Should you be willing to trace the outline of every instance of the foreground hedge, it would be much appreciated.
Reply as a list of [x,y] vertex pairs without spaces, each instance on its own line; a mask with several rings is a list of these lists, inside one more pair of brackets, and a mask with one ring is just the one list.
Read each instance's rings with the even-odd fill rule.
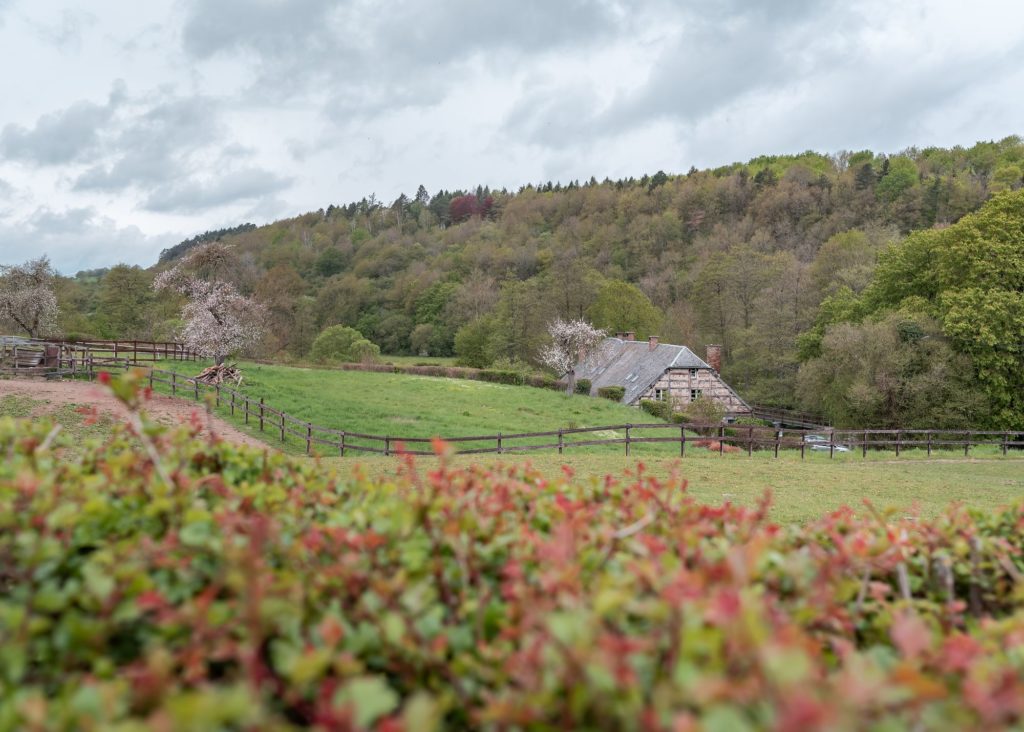
[[403,464],[398,479],[337,476],[310,463],[144,427],[151,451],[123,431],[79,460],[65,460],[47,426],[0,419],[0,730],[350,729],[415,730],[449,728],[748,730],[997,728],[1021,724],[1024,711],[1024,629],[1020,507],[987,517],[955,509],[931,522],[839,512],[803,528],[783,529],[766,520],[767,503],[755,509],[700,506],[687,496],[684,483],[644,477],[589,482],[515,466],[458,468]]

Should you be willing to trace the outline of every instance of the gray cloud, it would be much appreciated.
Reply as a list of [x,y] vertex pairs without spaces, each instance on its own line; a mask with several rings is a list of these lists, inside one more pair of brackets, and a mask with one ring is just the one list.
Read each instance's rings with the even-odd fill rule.
[[[680,138],[705,149],[696,150],[698,157],[711,164],[767,152],[817,147],[825,151],[845,146],[884,146],[919,129],[927,113],[967,93],[980,79],[997,77],[1009,70],[1004,59],[1021,56],[1024,46],[1019,43],[1011,49],[981,46],[972,55],[959,50],[931,58],[906,57],[897,37],[881,46],[889,19],[860,4],[805,0],[760,4],[732,0],[708,4],[677,5],[675,14],[666,17],[667,39],[656,54],[648,75],[629,91],[604,102],[593,87],[580,83],[552,84],[530,90],[513,105],[501,130],[511,140],[520,140],[552,150],[580,149],[666,122],[676,127]],[[708,157],[707,151],[733,148],[732,157]],[[754,151],[745,142],[756,141]]]
[[388,2],[357,1],[341,5],[330,0],[300,0],[296,3],[263,2],[252,3],[241,0],[196,0],[190,5],[182,36],[184,51],[199,61],[222,55],[239,55],[256,63],[255,93],[263,97],[286,98],[313,90],[331,95],[330,114],[369,116],[402,107],[434,105],[462,82],[469,68],[520,64],[533,56],[598,43],[625,29],[629,16],[612,0],[565,0],[556,4],[541,0],[522,0],[513,4],[480,3],[475,0],[456,0],[445,5],[399,0]]
[[46,252],[61,272],[71,274],[78,270],[106,266],[118,261],[134,264],[149,264],[154,262],[160,250],[182,239],[180,234],[171,233],[149,236],[134,226],[119,226],[113,219],[99,215],[93,208],[77,208],[55,211],[44,207],[37,209],[24,219],[13,223],[0,223],[0,265],[17,263]]
[[0,135],[0,152],[8,159],[39,165],[58,165],[87,160],[95,157],[100,147],[103,130],[111,121],[124,100],[124,86],[116,83],[107,103],[99,105],[86,101],[79,101],[62,110],[41,116],[32,129],[13,124],[6,125]]
[[74,190],[116,192],[132,186],[149,189],[186,176],[190,171],[189,157],[194,153],[218,142],[224,137],[224,131],[219,119],[220,104],[202,96],[176,99],[172,98],[157,104],[127,122],[111,141],[110,150],[113,162],[97,163],[86,170],[74,181]]
[[239,201],[263,198],[283,190],[291,184],[291,180],[264,170],[250,168],[222,174],[209,180],[190,179],[157,188],[148,196],[143,205],[147,210],[161,212],[196,213]]

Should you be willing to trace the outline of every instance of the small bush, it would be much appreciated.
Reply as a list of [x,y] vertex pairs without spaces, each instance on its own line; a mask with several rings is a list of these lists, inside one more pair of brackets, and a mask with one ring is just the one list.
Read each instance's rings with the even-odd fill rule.
[[672,415],[671,403],[666,401],[648,400],[642,400],[639,405],[644,411],[660,419],[667,420],[671,419]]
[[578,379],[574,388],[575,394],[589,395],[592,387],[592,382],[588,379]]
[[480,380],[497,383],[512,385],[522,385],[524,382],[522,375],[514,371],[486,369],[479,372]]
[[336,325],[326,328],[315,340],[311,349],[310,355],[313,360],[321,363],[330,362],[351,362],[372,363],[379,359],[380,348],[369,341],[357,330],[348,326]]
[[734,422],[735,425],[740,426],[769,427],[774,427],[773,423],[770,421],[754,417],[738,417]]
[[600,387],[597,391],[597,396],[616,402],[621,401],[625,394],[625,388],[621,386]]

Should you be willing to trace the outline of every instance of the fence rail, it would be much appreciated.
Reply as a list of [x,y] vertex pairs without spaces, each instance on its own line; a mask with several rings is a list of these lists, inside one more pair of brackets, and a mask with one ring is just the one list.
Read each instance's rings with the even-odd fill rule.
[[79,366],[91,359],[97,364],[104,360],[129,359],[132,363],[155,362],[161,360],[196,361],[200,356],[181,343],[131,340],[82,340],[40,339],[0,336],[0,374],[32,374],[54,377],[76,375]]
[[[627,457],[638,444],[678,444],[680,457],[684,457],[688,448],[702,448],[723,453],[770,451],[777,458],[781,450],[799,450],[802,459],[813,452],[829,453],[829,457],[859,451],[866,459],[868,452],[894,448],[897,456],[909,450],[918,450],[930,457],[935,451],[962,448],[966,456],[972,447],[991,447],[1006,455],[1010,449],[1024,449],[1024,434],[1012,431],[927,429],[859,429],[855,430],[784,428],[744,425],[649,422],[566,428],[547,431],[440,437],[460,454],[502,454],[550,450],[563,454],[566,450],[605,445],[621,445]],[[433,455],[433,449],[413,449],[431,443],[434,438],[368,434],[315,425],[229,387],[203,384],[172,371],[147,367],[149,387],[199,402],[209,396],[213,405],[263,432],[275,435],[283,444],[299,442],[309,455],[315,446],[337,451],[342,457],[348,453]],[[61,374],[95,379],[103,369],[126,369],[139,365],[128,356],[97,357],[88,350],[76,352],[79,358],[58,356],[57,369]]]

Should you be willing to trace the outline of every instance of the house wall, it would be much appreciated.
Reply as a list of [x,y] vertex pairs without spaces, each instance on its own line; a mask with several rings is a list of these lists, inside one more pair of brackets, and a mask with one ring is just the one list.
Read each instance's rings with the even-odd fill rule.
[[750,410],[721,378],[712,369],[697,369],[695,376],[690,374],[690,369],[669,369],[648,389],[640,395],[635,404],[644,399],[655,400],[656,389],[668,389],[673,401],[674,411],[683,411],[690,403],[692,389],[699,389],[703,396],[710,398],[722,405],[731,414],[749,414]]

